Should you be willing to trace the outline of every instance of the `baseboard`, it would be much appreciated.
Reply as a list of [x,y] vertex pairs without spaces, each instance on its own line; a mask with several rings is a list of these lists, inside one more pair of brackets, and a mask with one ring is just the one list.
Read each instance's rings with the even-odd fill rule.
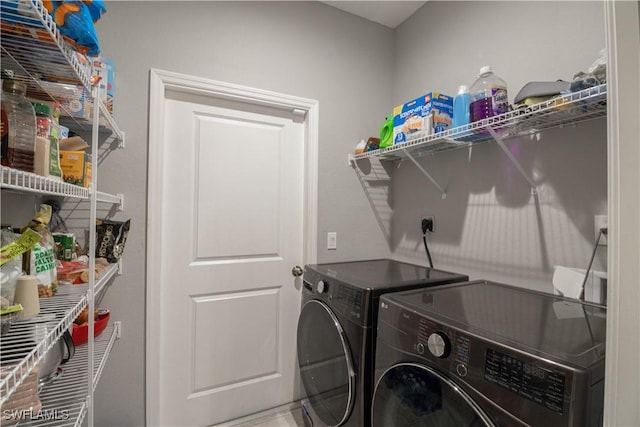
[[249,415],[212,426],[210,427],[233,427],[238,425],[257,421],[263,418],[268,418],[277,415],[281,413],[293,412],[300,409],[301,405],[301,401],[297,401],[286,404],[253,414]]

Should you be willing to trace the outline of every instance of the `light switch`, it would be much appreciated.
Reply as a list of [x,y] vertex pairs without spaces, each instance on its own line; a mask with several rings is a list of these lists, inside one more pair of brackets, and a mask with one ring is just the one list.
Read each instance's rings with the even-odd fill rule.
[[327,235],[327,249],[332,250],[338,249],[337,248],[337,233],[335,232],[328,232]]

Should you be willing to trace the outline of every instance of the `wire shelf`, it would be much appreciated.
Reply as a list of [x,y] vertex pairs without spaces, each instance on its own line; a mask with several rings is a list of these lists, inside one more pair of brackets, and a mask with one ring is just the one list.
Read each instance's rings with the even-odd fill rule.
[[[72,44],[63,37],[45,8],[41,0],[2,0],[0,4],[1,38],[1,52],[2,70],[10,73],[14,79],[23,82],[27,87],[27,97],[45,101],[53,101],[62,97],[58,84],[75,85],[85,89],[85,95],[92,96],[93,73],[89,59],[76,51]],[[99,108],[104,119],[99,131],[112,133],[110,138],[124,141],[124,133],[119,129],[105,105],[99,101]],[[82,130],[91,129],[91,115],[86,118],[65,118],[64,124],[74,130]],[[73,116],[73,114],[66,112],[65,116]]]
[[[50,195],[74,198],[84,200],[90,200],[91,194],[89,189],[72,184],[47,178],[36,174],[3,166],[0,166],[1,175],[0,182],[0,189],[8,189],[45,195]],[[96,194],[97,201],[100,202],[122,205],[124,196],[122,194],[114,195],[98,191]]]
[[[64,365],[62,367],[63,375],[48,387],[43,389],[40,396],[44,411],[48,409],[57,411],[58,420],[49,420],[29,424],[36,426],[44,425],[51,426],[77,426],[81,425],[87,410],[86,399],[88,395],[86,383],[87,384],[88,367],[86,363],[88,350],[87,344],[76,347],[76,356]],[[105,367],[110,353],[119,335],[119,323],[108,325],[102,334],[95,339],[94,353],[95,357],[93,366],[94,386],[97,385],[100,375]]]
[[469,147],[475,144],[495,140],[492,131],[503,139],[519,135],[534,134],[547,129],[569,126],[589,120],[606,116],[606,85],[601,85],[557,97],[547,101],[518,109],[463,126],[450,129],[440,133],[423,137],[418,137],[409,141],[389,147],[355,155],[350,155],[350,162],[368,158],[377,158],[391,161],[409,157],[416,158],[445,151]]
[[[63,427],[61,426],[81,426],[87,411],[87,398],[88,394],[87,381],[89,371],[86,361],[88,357],[88,345],[76,346],[75,356],[62,366],[58,371],[60,375],[50,384],[43,386],[39,393],[39,397],[43,408],[39,411],[31,413],[27,412],[27,417],[16,425]],[[110,353],[120,333],[120,325],[117,321],[107,326],[102,334],[95,338],[93,375],[95,379],[94,384],[97,384],[99,377],[105,366]]]
[[[76,285],[65,284],[59,285],[58,292],[51,298],[40,298],[40,314],[29,320],[19,321],[12,325],[8,333],[0,338],[0,345],[3,355],[3,370],[0,376],[0,404],[4,403],[33,370],[36,365],[43,359],[45,355],[57,342],[88,303],[87,296],[89,284]],[[96,296],[102,292],[111,279],[118,271],[118,264],[111,264],[101,275],[96,282],[95,289]],[[25,340],[33,336],[35,327],[46,330],[40,341],[35,343],[34,347],[24,356]],[[17,354],[16,358],[12,360],[10,354]]]

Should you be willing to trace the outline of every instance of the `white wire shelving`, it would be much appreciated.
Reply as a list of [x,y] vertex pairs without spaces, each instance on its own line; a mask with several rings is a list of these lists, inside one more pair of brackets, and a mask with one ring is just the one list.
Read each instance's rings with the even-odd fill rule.
[[[0,188],[39,194],[66,197],[83,200],[90,200],[91,196],[91,192],[90,188],[81,187],[76,185],[48,178],[35,174],[3,166],[0,166],[1,175],[0,180]],[[101,202],[122,205],[125,197],[121,194],[112,194],[96,191],[97,202]]]
[[443,132],[422,137],[416,137],[406,142],[355,155],[350,154],[348,160],[350,165],[355,168],[360,160],[376,158],[382,161],[393,161],[407,159],[414,163],[441,193],[446,198],[446,192],[442,187],[415,159],[450,150],[468,148],[480,143],[495,141],[509,158],[532,188],[532,194],[536,192],[535,183],[526,173],[504,144],[505,139],[517,136],[534,134],[548,129],[572,126],[578,123],[606,116],[607,108],[606,104],[607,92],[606,84],[604,84],[557,97],[540,103],[524,107],[463,126],[450,129]]
[[[0,16],[2,25],[1,52],[2,71],[11,73],[13,79],[18,80],[27,85],[27,97],[47,101],[53,101],[61,97],[57,84],[81,86],[86,91],[85,95],[90,98],[94,84],[91,65],[87,57],[79,53],[63,37],[52,18],[48,13],[41,0],[2,0],[0,4]],[[111,142],[116,139],[120,146],[124,146],[124,133],[117,125],[110,112],[103,102],[99,102],[99,109],[101,113],[100,132],[109,134],[104,141]],[[92,129],[93,124],[90,113],[80,117],[68,111],[63,111],[62,119],[65,125],[73,130],[87,131]]]
[[[73,285],[69,284],[60,284],[57,292],[54,296],[47,298],[40,298],[40,312],[38,316],[24,321],[18,321],[12,325],[8,333],[0,337],[0,345],[3,355],[3,369],[0,378],[0,404],[3,404],[26,378],[44,357],[48,350],[55,345],[62,335],[71,325],[73,321],[87,305],[87,292],[90,284]],[[100,274],[95,286],[95,295],[99,296],[110,281],[118,272],[118,264],[111,264]],[[39,341],[24,356],[25,341],[27,337],[33,335],[36,325],[45,325],[46,332]],[[12,361],[8,354],[19,354],[18,358]],[[81,363],[86,364],[86,359],[74,356]]]
[[[98,164],[114,149],[124,147],[125,134],[115,122],[109,109],[102,100],[102,94],[92,68],[90,59],[76,51],[75,47],[61,34],[54,21],[47,11],[43,0],[0,0],[0,14],[1,28],[0,49],[3,78],[11,78],[26,84],[28,98],[45,102],[67,100],[70,93],[83,96],[79,101],[85,101],[85,114],[78,114],[65,108],[62,101],[61,123],[75,132],[90,133],[94,178],[97,183]],[[50,298],[41,298],[41,312],[36,318],[17,322],[0,340],[0,351],[3,361],[0,376],[0,405],[10,400],[18,387],[33,377],[38,365],[84,308],[88,307],[91,320],[97,297],[103,293],[107,284],[120,270],[120,264],[113,264],[98,275],[95,271],[95,256],[89,255],[89,283],[81,285],[60,285],[58,293]],[[93,425],[93,393],[115,340],[119,338],[120,324],[116,321],[97,339],[93,339],[94,326],[90,320],[88,330],[89,342],[78,348],[74,357],[63,366],[63,375],[39,391],[43,412],[37,414],[39,418],[21,421],[19,425]],[[6,167],[0,167],[0,190],[58,196],[73,200],[89,202],[89,210],[80,210],[87,214],[86,223],[89,229],[88,247],[94,247],[96,239],[95,224],[97,202],[116,204],[122,209],[124,195],[99,192],[94,184],[85,188]],[[38,338],[26,356],[17,357],[6,349],[19,349],[24,337],[32,332],[35,324],[45,325],[46,334]]]
[[[87,410],[86,396],[89,394],[86,387],[89,370],[86,363],[88,347],[85,343],[75,348],[75,356],[59,368],[58,376],[52,384],[43,386],[38,394],[42,406],[39,411],[27,412],[23,413],[24,417],[17,425],[61,427],[66,426],[80,427],[83,423]],[[94,354],[96,355],[92,371],[93,378],[96,385],[102,373],[115,342],[120,337],[120,322],[112,322],[95,340]]]

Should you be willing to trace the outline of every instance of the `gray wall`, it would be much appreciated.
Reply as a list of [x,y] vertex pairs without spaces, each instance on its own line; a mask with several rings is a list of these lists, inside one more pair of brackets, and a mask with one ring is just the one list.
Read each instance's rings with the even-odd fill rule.
[[[436,267],[467,273],[474,279],[489,279],[552,292],[551,280],[554,264],[586,269],[594,244],[594,214],[607,214],[607,147],[606,122],[604,118],[570,128],[545,131],[534,137],[514,137],[505,142],[537,185],[538,197],[531,196],[529,185],[518,173],[496,143],[480,144],[474,147],[423,158],[419,163],[448,191],[446,200],[409,161],[394,170],[390,188],[390,202],[393,214],[391,247],[396,258],[426,263],[419,222],[421,215],[435,215],[435,231],[430,237],[430,250]],[[396,31],[394,42],[394,106],[433,90],[455,96],[459,84],[472,85],[481,66],[491,65],[495,73],[507,82],[510,102],[527,81],[571,80],[575,73],[586,70],[605,46],[603,4],[598,2],[449,2],[430,1]],[[606,271],[606,246],[598,250],[593,268]]]
[[[146,183],[149,69],[157,68],[320,100],[319,181],[319,262],[392,256],[426,264],[417,222],[423,213],[437,216],[431,248],[436,266],[531,287],[548,288],[552,265],[586,266],[592,243],[594,213],[606,213],[606,133],[602,121],[581,125],[574,131],[555,130],[543,133],[538,141],[514,141],[522,161],[540,183],[539,203],[530,197],[528,186],[513,171],[493,143],[423,159],[421,163],[448,188],[445,201],[409,163],[397,169],[376,164],[358,174],[346,165],[347,155],[361,138],[374,135],[391,107],[432,89],[454,94],[458,84],[471,84],[479,67],[488,63],[509,83],[511,99],[525,82],[535,80],[570,79],[573,73],[589,66],[604,43],[602,4],[497,2],[491,3],[428,2],[417,14],[395,31],[314,2],[144,2],[108,2],[108,12],[98,25],[103,53],[117,63],[115,118],[127,134],[127,148],[108,157],[100,171],[100,190],[125,193],[125,213],[133,227],[126,248],[124,273],[109,290],[103,302],[123,324],[123,335],[114,350],[96,394],[96,425],[142,425],[144,421],[144,344]],[[338,250],[326,251],[326,231],[338,232]],[[495,22],[501,25],[484,37],[469,37]]]
[[[391,98],[392,63],[380,60],[379,52],[392,50],[393,30],[315,2],[146,2],[109,2],[107,13],[97,25],[104,55],[113,59],[116,65],[116,89],[115,118],[127,135],[126,149],[109,156],[100,169],[100,187],[102,191],[125,192],[125,217],[132,218],[132,229],[126,247],[124,273],[107,292],[102,304],[112,310],[114,319],[122,319],[123,336],[115,347],[96,393],[96,425],[113,426],[141,425],[144,421],[144,367],[146,183],[149,69],[156,68],[318,100],[320,107],[319,145],[319,227],[320,243],[318,259],[325,261],[356,257],[367,258],[388,256],[389,249],[353,170],[347,166],[347,155],[363,136],[376,135],[386,112],[387,101]],[[326,251],[326,231],[338,232],[338,250]]]

